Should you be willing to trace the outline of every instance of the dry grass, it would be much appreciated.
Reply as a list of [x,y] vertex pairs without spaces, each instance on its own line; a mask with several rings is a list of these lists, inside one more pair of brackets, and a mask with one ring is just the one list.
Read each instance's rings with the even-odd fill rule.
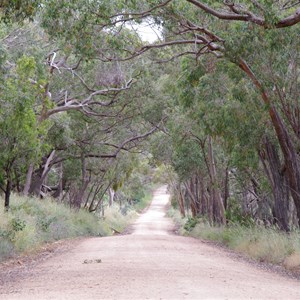
[[122,232],[137,215],[136,210],[141,210],[148,204],[152,197],[150,192],[141,200],[136,207],[132,207],[128,206],[121,209],[116,205],[106,209],[104,219],[98,216],[83,210],[75,210],[61,203],[59,203],[50,198],[41,200],[36,198],[24,197],[13,195],[11,201],[11,209],[7,212],[0,206],[0,261],[21,253],[30,252],[38,248],[45,243],[51,242],[63,239],[72,238],[80,236],[106,236],[114,234],[116,232]]
[[110,230],[105,227],[95,215],[82,210],[74,210],[60,203],[55,202],[51,199],[38,199],[13,195],[11,201],[11,208],[7,213],[2,206],[0,209],[0,261],[21,253],[33,251],[45,243],[56,241],[62,239],[71,238],[79,236],[93,236],[101,234],[106,235],[110,235]]
[[188,219],[186,218],[182,218],[179,211],[178,210],[173,208],[174,207],[170,207],[170,208],[167,213],[167,216],[173,219],[176,225],[176,227],[178,230],[179,234],[184,235],[186,234],[186,231],[184,230],[184,226]]
[[[223,227],[213,227],[204,221],[200,221],[191,232],[183,231],[183,226],[181,223],[181,233],[184,234],[203,239],[212,240],[225,245],[231,249],[244,254],[259,261],[269,263],[282,265],[288,270],[300,272],[300,231],[294,231],[288,234],[280,231],[274,228],[267,228],[259,226],[246,227],[239,225],[234,225]],[[172,213],[175,215],[175,221],[179,224],[176,214]]]
[[98,235],[100,225],[97,217],[84,211],[76,211],[55,202],[49,199],[42,201],[38,199],[13,196],[10,210],[6,213],[2,207],[0,211],[0,261],[18,254],[31,251],[36,249],[45,243],[51,242],[62,239],[80,236]]
[[292,271],[300,273],[300,252],[296,252],[298,253],[294,253],[287,257],[285,259],[283,263],[284,267],[289,270]]
[[100,223],[109,228],[111,234],[113,234],[115,230],[116,232],[120,232],[124,231],[129,224],[131,222],[136,218],[137,214],[134,210],[129,209],[122,213],[121,213],[119,208],[116,206],[112,206],[106,210],[104,220]]

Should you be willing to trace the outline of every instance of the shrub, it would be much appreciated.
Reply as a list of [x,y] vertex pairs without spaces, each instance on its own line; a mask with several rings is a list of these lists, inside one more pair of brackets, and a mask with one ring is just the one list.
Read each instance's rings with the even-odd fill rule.
[[7,213],[2,207],[0,210],[0,261],[6,258],[22,252],[35,249],[43,243],[68,238],[79,236],[96,235],[101,231],[103,236],[110,233],[106,230],[102,230],[100,220],[95,215],[82,210],[76,211],[60,203],[55,202],[51,199],[42,199],[44,200],[13,195],[11,201],[11,208]]
[[112,206],[106,210],[104,220],[110,229],[110,232],[116,231],[121,232],[125,229],[132,220],[136,217],[136,213],[135,211],[131,209],[126,211],[126,214],[122,214],[117,206]]
[[189,232],[192,231],[197,224],[198,223],[198,219],[196,218],[188,217],[188,219],[185,224],[184,227],[185,230]]
[[173,208],[174,207],[170,207],[170,208],[167,213],[167,216],[173,219],[180,234],[183,235],[187,234],[186,230],[184,230],[184,226],[188,219],[189,218],[183,218],[178,210]]

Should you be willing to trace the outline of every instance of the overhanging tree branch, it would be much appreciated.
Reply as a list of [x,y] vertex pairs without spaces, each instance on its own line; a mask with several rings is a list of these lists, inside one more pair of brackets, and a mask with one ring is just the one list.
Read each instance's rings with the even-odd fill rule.
[[[194,0],[185,0],[194,5],[207,13],[216,17],[219,19],[225,20],[251,22],[261,26],[268,27],[273,27],[268,24],[264,18],[260,17],[249,11],[242,10],[235,7],[234,3],[228,3],[228,1],[225,1],[225,5],[229,7],[232,12],[221,12],[215,9],[214,9],[200,1]],[[300,22],[300,8],[298,8],[293,14],[278,21],[273,25],[276,28],[280,28],[292,26]]]
[[[223,46],[219,45],[216,43],[207,39],[206,37],[198,35],[197,38],[193,39],[186,39],[178,40],[163,42],[156,44],[145,45],[134,52],[133,51],[129,57],[123,58],[104,57],[103,61],[127,61],[139,56],[152,49],[157,49],[175,46],[178,45],[202,45],[207,48],[210,52],[221,52],[225,50]],[[186,54],[190,54],[192,53],[188,53]]]
[[[92,93],[86,98],[82,100],[72,99],[67,99],[63,105],[62,106],[58,106],[52,109],[48,110],[43,114],[41,115],[40,120],[44,120],[48,118],[52,115],[61,112],[73,110],[82,110],[86,107],[93,105],[97,105],[105,107],[109,106],[114,103],[116,98],[115,97],[121,92],[130,89],[132,85],[134,79],[130,79],[123,87],[119,88],[107,88],[109,89],[98,90]],[[97,96],[114,96],[112,100],[105,102],[98,100],[91,101]]]

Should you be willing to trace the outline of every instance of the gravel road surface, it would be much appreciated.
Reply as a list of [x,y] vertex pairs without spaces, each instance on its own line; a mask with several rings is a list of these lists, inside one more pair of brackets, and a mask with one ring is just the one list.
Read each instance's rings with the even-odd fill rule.
[[[166,188],[162,187],[155,192],[152,203],[148,210],[138,218],[129,234],[102,238],[91,238],[76,242],[66,251],[60,251],[38,263],[27,267],[20,267],[18,273],[14,270],[14,275],[11,280],[0,286],[0,300],[18,299],[22,300],[33,299],[65,299],[76,300],[99,299],[268,299],[300,299],[300,282],[277,274],[260,269],[248,263],[233,257],[228,252],[195,239],[175,235],[173,222],[165,216],[166,208],[168,204],[169,196],[166,192]],[[8,267],[0,270],[10,275]]]

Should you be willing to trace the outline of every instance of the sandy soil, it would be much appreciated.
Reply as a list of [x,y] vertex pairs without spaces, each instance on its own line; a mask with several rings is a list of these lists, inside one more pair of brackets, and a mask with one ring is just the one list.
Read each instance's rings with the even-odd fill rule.
[[[166,218],[165,212],[168,201],[168,196],[164,187],[157,190],[154,196],[152,204],[147,211],[133,224],[131,234],[104,238],[92,238],[77,242],[67,251],[61,251],[43,261],[28,268],[20,268],[17,279],[0,287],[0,299],[78,299],[82,300],[89,299],[300,299],[300,282],[272,273],[257,268],[245,262],[235,259],[225,251],[206,244],[196,239],[177,236],[173,234],[174,227],[170,219]],[[8,268],[4,268],[4,272],[8,272]]]

